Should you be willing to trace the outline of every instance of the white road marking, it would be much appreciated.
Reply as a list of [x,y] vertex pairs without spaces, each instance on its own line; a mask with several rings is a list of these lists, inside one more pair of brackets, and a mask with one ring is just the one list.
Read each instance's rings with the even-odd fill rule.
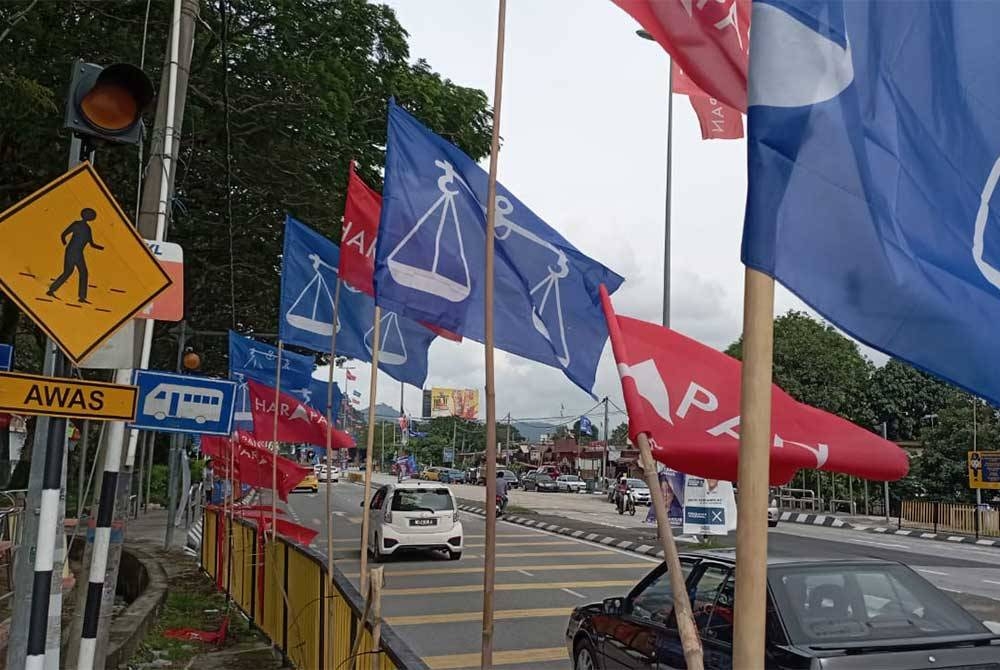
[[[606,551],[617,553],[621,555],[653,563],[660,563],[663,559],[637,554],[634,552],[622,550],[595,542],[591,542],[581,538],[575,538],[570,535],[560,535],[543,530],[534,528],[525,529],[540,534],[553,536],[587,546],[597,547]],[[513,526],[518,524],[509,524]]]
[[850,539],[849,542],[855,543],[871,545],[883,547],[887,547],[907,549],[907,545],[881,542],[864,540],[856,539]]
[[535,575],[534,574],[525,570],[519,569],[516,571],[528,577],[532,577]]
[[942,576],[948,576],[950,573],[941,572],[924,568],[915,568],[916,571],[924,573]]
[[319,518],[313,518],[313,523],[318,526],[322,524],[322,520]]
[[584,599],[586,598],[586,596],[570,589],[566,588],[562,588],[561,590],[571,595],[575,596],[579,598]]
[[983,582],[995,585],[1000,585],[1000,581],[996,581],[987,579],[982,579]]

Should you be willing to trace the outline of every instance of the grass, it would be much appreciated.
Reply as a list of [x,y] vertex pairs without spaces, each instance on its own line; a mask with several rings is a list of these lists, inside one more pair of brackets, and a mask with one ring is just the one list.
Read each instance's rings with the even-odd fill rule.
[[518,514],[525,515],[536,514],[536,512],[532,509],[516,505],[510,504],[505,510],[504,514]]
[[[130,665],[151,661],[158,657],[172,661],[175,666],[181,667],[192,658],[211,649],[212,645],[197,641],[177,640],[165,637],[164,632],[176,628],[192,628],[198,630],[217,631],[226,612],[226,602],[222,593],[216,591],[210,579],[198,570],[196,566],[192,565],[171,576],[167,599],[157,621],[130,662]],[[227,639],[223,647],[253,640],[263,640],[259,633],[255,633],[233,605],[230,611],[230,618]]]

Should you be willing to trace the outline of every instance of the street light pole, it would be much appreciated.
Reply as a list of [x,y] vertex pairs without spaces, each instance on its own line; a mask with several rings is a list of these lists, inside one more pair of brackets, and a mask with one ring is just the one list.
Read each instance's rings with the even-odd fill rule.
[[[890,503],[889,490],[889,484],[887,479],[884,483],[884,494],[885,516],[886,522],[888,523],[890,519],[890,512],[889,507]],[[882,433],[883,439],[887,439],[887,422],[882,422]]]

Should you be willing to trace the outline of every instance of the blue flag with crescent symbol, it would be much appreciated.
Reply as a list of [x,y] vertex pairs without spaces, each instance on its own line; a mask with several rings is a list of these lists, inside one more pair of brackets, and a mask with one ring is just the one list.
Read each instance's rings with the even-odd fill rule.
[[968,0],[911,0],[907,2],[759,1],[754,1],[749,94],[748,170],[749,184],[743,245],[745,265],[771,275],[836,325],[859,340],[1000,404],[1000,342],[993,331],[1000,318],[1000,91],[1000,52],[997,48],[1000,2]]
[[[253,424],[246,379],[252,379],[272,387],[276,386],[278,348],[229,331],[229,377],[238,383],[234,408],[234,427],[238,429],[251,428]],[[313,357],[285,350],[281,354],[281,390],[298,398],[324,414],[327,408],[328,391],[326,382],[311,376],[315,368]],[[332,417],[336,420],[343,395],[335,382],[333,392]]]
[[[339,261],[339,246],[292,217],[287,217],[285,230],[279,334],[283,341],[317,351],[329,351],[333,326],[334,300]],[[380,319],[380,336],[379,369],[398,380],[421,388],[427,376],[428,348],[436,336],[432,331],[392,310],[383,310]],[[340,293],[336,354],[364,361],[371,361],[374,328],[374,299],[342,282]]]
[[[484,341],[484,286],[487,173],[461,150],[430,131],[395,103],[390,101],[386,170],[375,267],[376,299],[381,306],[420,321],[430,323],[478,341]],[[571,380],[590,394],[607,336],[597,289],[603,282],[611,293],[619,287],[623,278],[582,253],[498,183],[496,203],[495,292],[494,325],[497,348],[563,370]]]

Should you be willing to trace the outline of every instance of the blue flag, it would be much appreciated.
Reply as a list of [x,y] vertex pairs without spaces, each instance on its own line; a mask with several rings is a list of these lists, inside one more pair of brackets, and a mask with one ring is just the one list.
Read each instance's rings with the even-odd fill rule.
[[[248,378],[273,387],[277,380],[277,347],[251,339],[229,331],[229,377],[239,383],[235,400],[234,427],[241,429],[252,427],[252,417],[246,382]],[[327,383],[311,376],[315,368],[313,357],[285,350],[282,354],[281,390],[297,397],[317,410],[326,414],[328,396]],[[332,415],[335,421],[343,396],[335,382]]]
[[[378,304],[414,319],[431,323],[481,342],[484,338],[485,205],[487,198],[487,174],[461,150],[428,130],[417,120],[390,101],[386,172],[376,256],[375,282]],[[584,255],[498,183],[496,207],[495,304],[495,343],[499,349],[564,370],[572,381],[590,393],[607,335],[597,290],[603,282],[611,293],[619,287],[623,278]]]
[[[331,340],[335,290],[339,261],[339,249],[337,245],[292,217],[287,217],[285,226],[284,257],[281,285],[281,301],[279,335],[284,342],[298,345],[317,351],[329,351]],[[398,380],[421,388],[426,379],[428,349],[435,336],[432,331],[390,310],[383,310],[380,320],[380,352],[379,369]],[[336,354],[371,362],[375,302],[371,297],[345,284],[341,286],[336,347]]]
[[749,185],[743,246],[745,264],[773,276],[835,324],[859,340],[1000,404],[999,341],[993,329],[1000,321],[1000,196],[995,193],[1000,170],[1000,51],[996,48],[1000,3],[969,0],[911,0],[899,3],[754,1],[749,100]]

